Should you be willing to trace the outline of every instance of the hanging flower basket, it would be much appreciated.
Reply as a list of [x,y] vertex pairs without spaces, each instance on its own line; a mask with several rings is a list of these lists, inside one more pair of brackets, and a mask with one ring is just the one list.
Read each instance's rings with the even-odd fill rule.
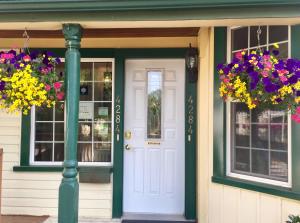
[[[295,59],[290,59],[284,60],[278,58],[279,52],[277,49],[272,51],[267,51],[262,52],[258,50],[253,51],[249,54],[245,51],[238,52],[230,63],[220,64],[217,66],[217,70],[220,76],[219,77],[221,82],[219,90],[220,95],[225,101],[229,100],[247,103],[248,109],[253,109],[258,107],[264,109],[274,109],[274,108],[293,112],[292,119],[297,122],[300,122],[300,108],[298,108],[300,101],[300,61]],[[277,44],[273,45],[278,48]]]
[[9,112],[15,112],[22,111],[23,114],[27,115],[32,106],[43,106],[52,107],[58,101],[64,99],[63,75],[56,72],[56,67],[60,62],[59,58],[54,57],[52,53],[48,52],[35,51],[31,53],[26,53],[22,52],[18,53],[14,50],[9,50],[11,51],[0,52],[0,107],[5,109]]

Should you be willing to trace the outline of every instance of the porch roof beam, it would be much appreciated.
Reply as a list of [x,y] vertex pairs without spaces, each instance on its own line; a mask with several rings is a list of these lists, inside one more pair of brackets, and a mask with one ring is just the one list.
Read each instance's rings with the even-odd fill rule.
[[[83,38],[116,38],[137,37],[196,37],[198,33],[199,29],[198,27],[185,27],[183,28],[122,28],[90,29],[83,29]],[[30,38],[63,38],[61,30],[27,30],[28,34],[29,34]],[[21,38],[25,30],[0,30],[0,38]]]

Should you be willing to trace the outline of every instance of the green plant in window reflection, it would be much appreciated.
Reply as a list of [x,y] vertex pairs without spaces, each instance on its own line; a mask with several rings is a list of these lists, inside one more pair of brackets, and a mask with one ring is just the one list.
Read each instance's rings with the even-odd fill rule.
[[159,88],[158,90],[152,91],[152,92],[148,94],[148,137],[151,138],[160,138],[161,132],[161,91]]
[[112,72],[111,72],[107,70],[107,71],[104,72],[104,99],[109,100],[111,100],[112,96],[112,83],[111,85],[112,79]]

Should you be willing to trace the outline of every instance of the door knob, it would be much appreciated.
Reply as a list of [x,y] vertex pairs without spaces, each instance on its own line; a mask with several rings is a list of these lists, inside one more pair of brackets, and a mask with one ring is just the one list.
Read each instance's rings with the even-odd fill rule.
[[130,150],[131,148],[128,143],[127,145],[126,143],[125,148],[126,150]]

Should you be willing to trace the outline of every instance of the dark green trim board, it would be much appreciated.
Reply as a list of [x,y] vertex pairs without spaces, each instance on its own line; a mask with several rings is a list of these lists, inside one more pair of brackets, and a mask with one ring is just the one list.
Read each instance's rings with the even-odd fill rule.
[[213,167],[213,171],[214,175],[219,176],[225,176],[225,159],[224,161],[225,153],[225,144],[226,146],[225,140],[226,136],[225,131],[226,127],[225,122],[225,107],[223,101],[220,97],[218,92],[219,86],[219,80],[216,69],[217,64],[226,62],[227,32],[227,27],[219,27],[214,29],[214,70],[215,68],[214,77],[214,102],[213,107],[214,105],[213,126],[213,152],[214,152],[213,156],[214,162]]
[[196,175],[196,161],[197,155],[196,157],[197,143],[197,115],[196,117],[197,111],[197,83],[189,83],[188,72],[186,69],[185,86],[185,215],[186,219],[191,220],[196,219]]
[[[212,181],[216,183],[232,186],[255,191],[293,199],[300,200],[300,164],[299,160],[300,154],[300,124],[292,123],[291,131],[292,131],[291,139],[292,161],[292,184],[291,188],[288,188],[250,181],[238,179],[226,176],[226,106],[218,94],[219,82],[217,71],[215,69],[214,80],[214,124],[213,137],[214,141],[213,146],[213,174]],[[215,28],[214,54],[215,68],[218,63],[224,63],[226,60],[226,49],[227,45],[226,36],[226,27],[221,27],[219,28]],[[300,44],[299,40],[300,36],[300,25],[291,26],[291,57],[300,59]]]
[[124,127],[124,94],[125,72],[125,59],[116,52],[115,65],[115,79],[114,112],[114,163],[113,186],[113,199],[112,218],[121,218],[123,213],[123,169],[124,141],[123,137]]
[[261,7],[278,6],[298,6],[300,2],[296,0],[264,0],[260,1],[256,0],[250,0],[246,1],[240,0],[185,0],[186,1],[178,0],[174,0],[170,1],[166,0],[153,1],[143,0],[130,1],[114,0],[109,1],[79,0],[39,0],[1,0],[0,2],[1,12],[7,12],[11,13],[18,12],[47,12],[58,11],[62,12],[81,11],[116,11],[141,10],[178,9],[201,8],[240,7],[246,7],[257,6]]
[[20,165],[23,166],[28,166],[29,164],[30,145],[30,139],[31,125],[31,121],[30,114],[26,116],[24,115],[22,115],[21,140]]
[[136,0],[132,1],[116,0],[109,1],[101,0],[42,0],[0,0],[0,22],[34,22],[55,21],[59,22],[64,21],[90,21],[91,17],[95,21],[127,21],[180,20],[199,19],[252,18],[263,18],[298,17],[300,14],[300,2],[297,0],[250,0],[246,1],[242,0],[174,0]]

